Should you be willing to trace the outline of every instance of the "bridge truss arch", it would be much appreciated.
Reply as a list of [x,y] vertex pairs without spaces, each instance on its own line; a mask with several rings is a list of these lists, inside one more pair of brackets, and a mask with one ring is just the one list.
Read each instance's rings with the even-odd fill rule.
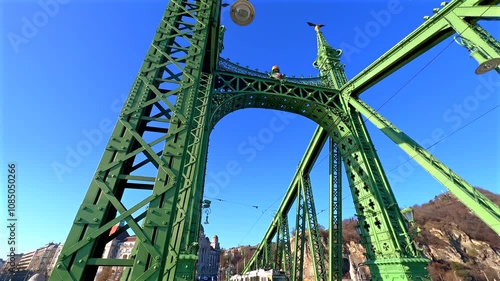
[[[297,79],[295,83],[279,80],[226,72],[215,72],[215,84],[211,103],[213,115],[209,117],[211,128],[218,121],[232,112],[248,108],[261,108],[279,110],[300,115],[317,123],[338,149],[338,158],[343,160],[360,225],[364,228],[367,238],[365,244],[368,259],[379,259],[380,264],[372,269],[379,268],[383,271],[402,265],[424,269],[426,261],[415,248],[408,233],[398,205],[374,148],[360,114],[351,106],[345,103],[338,90],[318,86],[304,85],[312,81]],[[269,253],[272,242],[269,238],[282,231],[282,236],[289,231],[282,223],[290,210],[292,202],[299,200],[299,209],[308,204],[310,208],[314,208],[309,176],[310,170],[302,170],[297,186],[289,186],[291,190],[298,189],[283,204],[287,206],[280,210],[276,215],[279,226],[272,231],[249,263],[246,269],[255,269],[262,267],[288,268],[288,272],[295,272],[289,276],[295,280],[300,280],[303,257],[296,257],[294,264],[282,265],[284,259],[292,254],[287,252],[273,254]],[[316,215],[312,211],[306,219],[305,215],[310,209],[297,210],[299,218],[295,229],[310,231],[314,234],[307,237],[311,240],[311,250],[315,247],[317,260],[314,261],[320,280],[326,280],[325,262],[319,253],[325,252],[319,240]],[[293,250],[303,253],[305,249],[303,240],[301,246],[297,245]],[[384,259],[391,259],[384,269],[380,261]],[[283,251],[291,245],[281,245]],[[342,255],[338,254],[336,259],[341,259]],[[301,189],[304,193],[301,198]]]
[[[307,80],[273,79],[263,74],[240,73],[219,67],[222,36],[220,25],[221,0],[171,0],[165,12],[104,153],[74,222],[50,280],[93,280],[98,266],[126,266],[123,280],[193,280],[196,265],[209,135],[217,122],[230,113],[243,108],[270,108],[299,114],[316,122],[320,126],[312,140],[313,147],[306,151],[306,161],[330,137],[334,140],[330,146],[332,185],[330,218],[339,226],[340,219],[338,195],[340,160],[344,162],[367,253],[368,264],[375,280],[427,280],[426,261],[415,248],[367,131],[361,115],[370,116],[372,122],[480,216],[487,223],[498,232],[499,208],[359,98],[359,92],[379,81],[442,39],[453,29],[468,28],[463,34],[464,38],[481,46],[482,56],[500,56],[497,41],[486,40],[480,31],[466,26],[475,22],[471,17],[486,16],[498,19],[498,8],[490,8],[499,1],[454,0],[407,40],[390,50],[384,59],[378,60],[364,72],[349,81],[341,81],[342,70],[318,30],[318,48],[328,49],[321,58],[322,78]],[[304,231],[317,229],[307,163],[303,162],[280,208],[279,215],[271,224],[259,254],[271,263],[270,239],[278,233],[281,248],[289,248],[290,241],[285,217],[295,197],[299,206],[296,223]],[[105,245],[115,237],[129,228],[137,235],[137,243],[132,254],[126,259],[102,259]],[[300,253],[286,250],[283,255],[275,254],[275,265],[282,262],[293,281],[301,280],[301,257],[305,240],[301,239]],[[326,280],[326,271],[318,239],[309,239],[310,248],[315,250],[317,280]],[[133,188],[150,192],[134,206],[127,209],[121,201],[124,194]],[[329,260],[341,260],[341,231],[337,228],[330,232],[330,250],[338,251]],[[126,224],[110,236],[110,228],[123,220]],[[329,280],[339,279],[330,270]],[[153,172],[145,173],[142,168],[148,166]]]

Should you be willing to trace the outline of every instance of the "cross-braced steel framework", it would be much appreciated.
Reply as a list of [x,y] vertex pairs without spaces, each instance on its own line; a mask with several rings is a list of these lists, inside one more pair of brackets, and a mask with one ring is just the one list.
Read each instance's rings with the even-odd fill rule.
[[[351,80],[346,79],[341,62],[341,51],[329,45],[317,26],[318,54],[315,65],[322,75],[317,79],[272,79],[266,74],[247,69],[220,58],[224,28],[220,26],[221,0],[171,0],[165,12],[85,197],[76,217],[50,280],[94,280],[98,266],[126,266],[123,280],[194,280],[197,257],[205,171],[209,135],[215,124],[229,113],[246,108],[268,108],[299,114],[316,122],[318,127],[290,185],[286,195],[262,242],[246,268],[271,267],[282,269],[293,280],[302,280],[304,256],[308,240],[317,280],[340,280],[342,258],[341,243],[341,162],[345,168],[366,250],[367,262],[374,280],[428,280],[427,262],[415,247],[365,126],[362,114],[455,195],[496,232],[500,233],[499,207],[493,203],[359,98],[363,92],[407,63],[454,33],[458,33],[462,43],[479,62],[500,57],[500,44],[476,23],[481,18],[497,20],[500,16],[499,1],[455,0],[446,5],[417,29]],[[318,228],[309,173],[328,138],[330,154],[330,225],[327,267]],[[106,244],[121,233],[130,229],[137,237],[136,247],[128,259],[101,259]],[[129,209],[121,201],[125,192],[134,189],[148,190],[150,194]],[[297,205],[295,240],[290,239],[288,215],[293,204]],[[125,225],[110,237],[110,227],[123,221]]]

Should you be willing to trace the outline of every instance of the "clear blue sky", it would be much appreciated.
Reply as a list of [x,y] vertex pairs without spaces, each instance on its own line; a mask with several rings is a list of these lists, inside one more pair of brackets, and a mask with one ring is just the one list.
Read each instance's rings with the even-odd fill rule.
[[[1,3],[2,49],[1,101],[2,159],[1,179],[6,182],[7,163],[14,161],[18,166],[18,228],[17,232],[18,252],[26,252],[50,242],[64,242],[111,132],[105,123],[115,124],[120,108],[134,80],[168,1],[105,1],[61,0],[57,6],[43,7],[36,1],[6,0]],[[490,110],[500,104],[500,76],[492,74],[479,77],[473,73],[478,64],[468,56],[468,52],[449,38],[364,94],[362,98],[418,142],[427,147],[450,135],[431,149],[436,156],[470,183],[498,193],[500,188],[498,136],[500,109]],[[316,55],[316,38],[313,29],[305,21],[327,24],[323,31],[327,39],[334,47],[343,48],[346,74],[350,79],[421,24],[425,15],[430,15],[441,1],[382,0],[378,1],[274,1],[252,0],[256,10],[255,22],[246,27],[237,27],[231,21],[226,7],[221,21],[227,26],[223,56],[261,70],[268,70],[276,63],[286,75],[318,75],[312,64]],[[313,122],[302,117],[264,110],[248,109],[231,114],[218,123],[211,136],[208,167],[207,186],[220,186],[206,191],[205,196],[226,200],[213,200],[210,224],[204,226],[208,236],[219,235],[222,248],[259,243],[289,184],[316,126]],[[412,161],[406,162],[409,157],[373,126],[368,124],[375,145],[401,207],[424,203],[446,189]],[[327,209],[327,162],[323,153],[312,173],[313,186],[317,211]],[[270,124],[278,115],[284,129],[272,132],[272,137],[251,158],[249,139],[271,128]],[[213,176],[221,173],[231,161],[235,161],[240,169],[227,183],[217,183]],[[349,189],[344,185],[344,219],[353,216],[354,210]],[[7,255],[6,227],[0,227],[0,258]],[[103,135],[84,150],[88,134],[97,130]],[[66,164],[72,171],[62,174],[54,171],[54,163]],[[485,23],[485,27],[499,39],[498,23]],[[6,184],[2,184],[1,207],[6,205]],[[327,226],[327,211],[318,215],[320,224]],[[7,224],[6,207],[0,209],[0,220]],[[71,153],[80,149],[80,158],[67,159]]]

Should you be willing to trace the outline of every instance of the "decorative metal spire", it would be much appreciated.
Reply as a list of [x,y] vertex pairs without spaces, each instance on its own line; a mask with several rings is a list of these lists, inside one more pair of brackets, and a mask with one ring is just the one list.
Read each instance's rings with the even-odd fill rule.
[[347,81],[344,71],[344,65],[340,61],[340,57],[343,51],[339,49],[335,49],[331,46],[329,44],[322,33],[320,29],[326,25],[320,24],[314,24],[310,22],[306,22],[310,26],[314,26],[317,36],[317,40],[318,52],[316,60],[313,62],[313,66],[319,70],[322,76],[328,76],[330,79],[333,87],[337,89],[341,88]]

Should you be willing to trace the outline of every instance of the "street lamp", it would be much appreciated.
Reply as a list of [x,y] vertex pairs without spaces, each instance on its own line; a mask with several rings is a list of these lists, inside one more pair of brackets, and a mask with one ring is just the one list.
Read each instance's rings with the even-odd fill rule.
[[405,219],[406,228],[409,229],[409,225],[411,224],[412,226],[414,222],[414,214],[413,209],[409,208],[405,208],[401,210],[401,212]]
[[412,226],[412,230],[409,234],[411,237],[415,246],[416,250],[421,252],[423,249],[419,247],[418,246],[415,240],[414,240],[421,231],[419,227],[415,225],[414,217],[414,213],[413,209],[409,208],[405,208],[400,211],[405,219],[405,222],[407,230],[410,231],[410,225]]
[[247,0],[238,0],[232,4],[230,12],[231,19],[232,19],[234,23],[241,26],[245,26],[251,23],[253,20],[255,16],[255,10],[252,4]]
[[492,58],[481,63],[475,71],[476,74],[483,74],[492,70],[499,67],[500,65],[500,58]]
[[208,220],[208,216],[211,212],[210,205],[211,207],[211,201],[209,200],[204,200],[202,203],[202,207],[205,211],[206,215],[206,219],[204,223],[205,224],[209,224]]
[[413,209],[409,208],[405,208],[401,210],[401,212],[405,219],[407,229],[409,229],[409,225],[411,225],[414,229],[415,234],[417,234],[422,231],[421,230],[418,226],[416,228],[415,225],[414,217],[414,213]]
[[401,212],[407,221],[411,223],[414,222],[414,213],[412,209],[410,208],[405,208],[401,210]]
[[500,58],[492,58],[485,54],[484,50],[467,39],[459,35],[454,37],[455,42],[460,45],[466,48],[470,52],[470,56],[474,58],[479,64],[479,65],[475,71],[475,74],[483,74],[490,71],[495,69],[496,71],[500,73]]

